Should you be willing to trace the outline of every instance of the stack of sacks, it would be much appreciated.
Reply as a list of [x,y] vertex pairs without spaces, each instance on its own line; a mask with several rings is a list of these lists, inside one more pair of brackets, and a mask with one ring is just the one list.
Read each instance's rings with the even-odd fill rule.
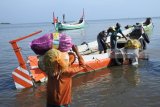
[[72,47],[72,41],[71,37],[66,35],[67,34],[53,33],[48,33],[50,34],[46,34],[41,37],[36,39],[32,41],[30,45],[32,50],[38,55],[38,60],[39,58],[38,64],[39,68],[43,71],[44,71],[48,74],[53,74],[53,70],[55,67],[57,62],[60,66],[61,66],[63,70],[67,68],[69,64],[69,57],[67,51],[69,51]]

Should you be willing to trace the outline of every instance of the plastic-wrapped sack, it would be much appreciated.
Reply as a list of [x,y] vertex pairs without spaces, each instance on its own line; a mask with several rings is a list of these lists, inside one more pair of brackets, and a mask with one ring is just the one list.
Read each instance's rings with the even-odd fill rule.
[[59,41],[59,49],[61,52],[65,52],[69,51],[72,47],[73,46],[71,37],[65,34],[61,34]]
[[62,69],[63,70],[67,69],[69,65],[69,56],[67,52],[61,52],[58,50],[53,48],[51,49],[44,54],[43,56],[43,60],[38,60],[43,62],[40,62],[39,67],[39,68],[43,68],[46,73],[49,74],[53,74],[56,69],[55,68],[58,62],[58,65],[60,65]]
[[52,33],[48,33],[50,34],[46,34],[39,38],[33,40],[30,45],[31,49],[36,53],[34,54],[40,55],[44,55],[45,53],[46,52],[51,49],[52,49],[53,38]]
[[49,50],[53,48],[60,50],[61,52],[65,52],[69,51],[72,47],[72,41],[71,37],[66,35],[67,34],[59,33],[48,33],[50,34],[46,34],[41,37],[36,39],[31,42],[30,46],[33,51],[38,55],[43,55]]

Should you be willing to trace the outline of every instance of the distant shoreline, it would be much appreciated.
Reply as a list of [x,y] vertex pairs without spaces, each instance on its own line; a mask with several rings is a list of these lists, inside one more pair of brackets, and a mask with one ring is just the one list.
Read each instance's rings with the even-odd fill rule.
[[10,23],[0,23],[1,24],[12,24]]

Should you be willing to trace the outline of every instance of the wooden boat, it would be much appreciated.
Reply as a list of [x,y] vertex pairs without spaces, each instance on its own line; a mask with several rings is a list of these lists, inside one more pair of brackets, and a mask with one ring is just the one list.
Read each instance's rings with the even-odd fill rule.
[[[84,10],[83,10],[83,13],[80,19],[78,21],[75,21],[75,22],[70,22],[70,23],[68,23],[64,21],[64,15],[63,15],[63,22],[60,22],[60,21],[54,21],[54,26],[55,26],[55,29],[56,31],[59,31],[59,30],[73,30],[73,29],[80,29],[80,28],[84,28],[85,25],[85,19],[84,19]],[[54,16],[55,17],[55,16]],[[55,19],[55,18],[54,19]]]
[[59,30],[70,30],[83,28],[85,24],[85,20],[84,19],[80,22],[76,21],[78,22],[66,23],[64,23],[60,22],[56,24],[56,29]]
[[[101,69],[106,67],[109,66],[111,59],[110,57],[109,59],[109,54],[107,53],[103,54],[99,54],[89,55],[84,55],[82,56],[84,60],[85,64],[85,67],[84,68],[82,67],[79,68],[79,71],[84,71],[82,72],[77,74],[77,75],[87,73]],[[33,77],[33,78],[36,82],[41,81],[39,82],[43,82],[47,80],[47,74],[46,76],[45,72],[41,71],[38,67],[38,61],[37,56],[29,56],[28,59],[29,64],[30,68],[30,72],[32,73]],[[70,67],[72,70],[72,67],[78,67],[79,65],[77,58],[76,60]]]
[[[36,83],[39,82],[43,82],[47,81],[47,74],[38,68],[38,60],[37,56],[28,56],[28,60],[26,63],[21,53],[21,50],[17,43],[18,42],[32,36],[37,34],[43,31],[39,31],[34,33],[33,33],[23,37],[10,41],[11,44],[17,58],[19,65],[12,73],[12,75],[15,85],[17,89],[21,89],[31,87]],[[82,68],[82,67],[78,70],[83,70],[85,74],[86,73],[90,73],[89,72],[98,70],[108,66],[109,66],[110,62],[111,64],[111,59],[109,51],[108,53],[100,54],[84,55],[82,56],[84,60],[86,65],[85,68]],[[78,63],[78,61],[76,60],[71,67],[79,66]],[[78,74],[75,76],[82,74],[82,73]]]
[[[34,33],[33,33],[23,37],[10,41],[10,42],[17,57],[19,65],[12,73],[12,76],[14,80],[15,85],[17,89],[21,89],[29,87],[31,87],[35,84],[33,83],[42,82],[48,81],[47,80],[47,74],[38,68],[38,61],[37,56],[28,56],[28,60],[26,63],[20,51],[20,49],[17,43],[18,42],[32,36],[41,32],[43,31],[39,31]],[[83,69],[82,67],[78,70],[82,70],[85,72],[83,73],[88,73],[92,71],[97,71],[95,70],[101,69],[108,66],[110,64],[111,58],[109,56],[110,54],[108,53],[104,53],[106,54],[100,54],[88,55],[84,55],[82,56],[84,59],[86,65]],[[71,68],[77,66],[79,66],[77,58],[73,64],[72,64]],[[82,74],[81,72],[80,74]],[[77,75],[79,75],[78,73]]]

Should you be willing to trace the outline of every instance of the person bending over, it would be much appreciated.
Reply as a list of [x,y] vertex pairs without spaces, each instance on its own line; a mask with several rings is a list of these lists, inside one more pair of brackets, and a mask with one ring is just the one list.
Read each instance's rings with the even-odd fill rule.
[[110,37],[110,41],[111,51],[114,51],[115,47],[116,49],[116,44],[118,35],[117,34],[119,33],[127,40],[126,36],[123,34],[121,28],[120,30],[121,25],[118,23],[117,23],[115,28],[113,27],[109,27],[107,31],[107,35],[108,37],[109,33],[111,33]]
[[97,40],[99,53],[100,54],[104,51],[105,54],[107,49],[106,43],[107,37],[105,30],[104,32],[104,30],[100,32],[97,37]]

